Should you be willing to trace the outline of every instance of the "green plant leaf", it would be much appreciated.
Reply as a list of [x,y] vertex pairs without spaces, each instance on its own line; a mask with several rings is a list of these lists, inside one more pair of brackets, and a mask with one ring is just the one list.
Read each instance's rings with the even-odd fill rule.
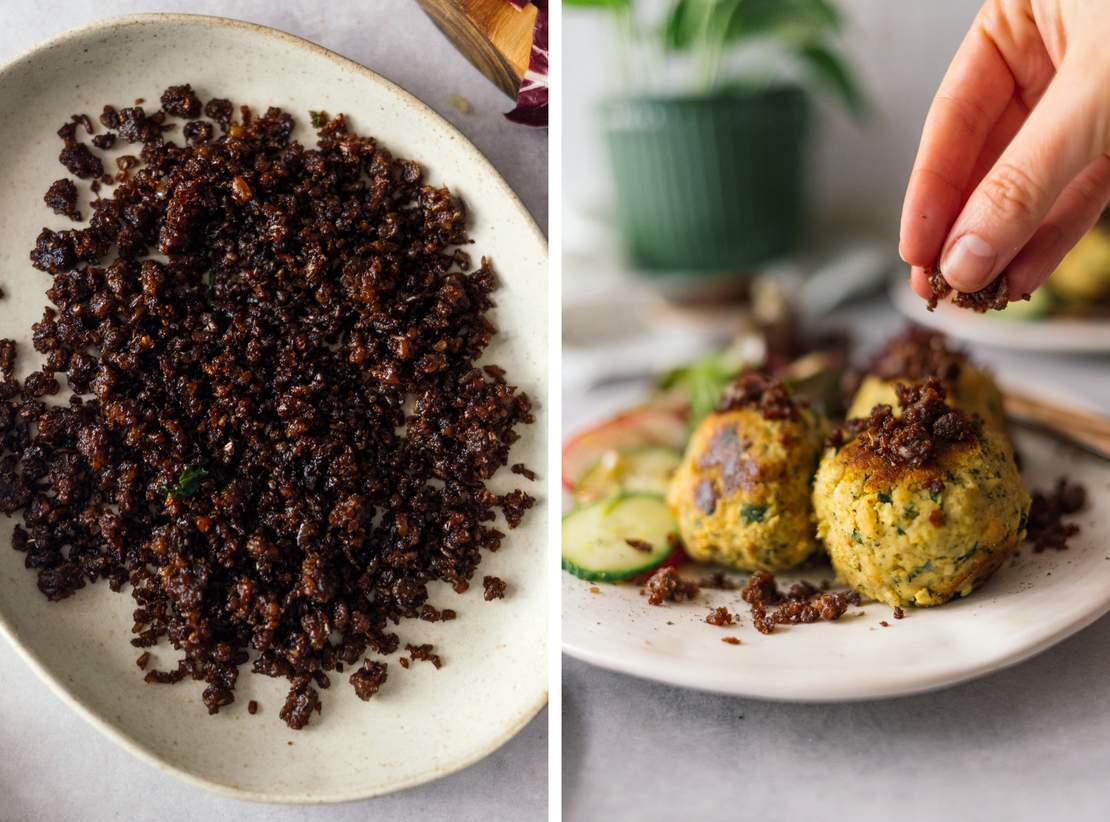
[[821,34],[837,31],[842,23],[839,13],[827,0],[742,0],[736,14],[729,15],[729,27],[724,39],[730,42],[758,37],[768,37],[784,43],[794,43],[812,40]]
[[806,66],[817,81],[839,98],[849,112],[858,117],[866,114],[867,105],[853,72],[837,53],[821,43],[813,42],[802,46],[797,50],[797,54],[802,63]]

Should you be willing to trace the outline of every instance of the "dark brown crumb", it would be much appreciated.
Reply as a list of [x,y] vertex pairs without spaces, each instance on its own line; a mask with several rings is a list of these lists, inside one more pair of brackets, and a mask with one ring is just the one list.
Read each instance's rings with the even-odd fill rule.
[[735,590],[741,587],[740,582],[723,571],[716,570],[699,578],[696,582],[697,586],[702,589],[725,590]]
[[200,101],[189,84],[168,87],[160,98],[161,107],[166,113],[182,118],[193,119],[200,116],[202,107]]
[[441,658],[434,651],[434,646],[431,644],[423,644],[419,645],[407,644],[406,647],[412,661],[425,661],[429,662],[437,669],[441,668],[442,664]]
[[532,508],[536,500],[521,489],[515,489],[507,494],[499,497],[497,503],[502,510],[503,514],[510,529],[518,527],[526,511]]
[[1039,553],[1049,549],[1058,551],[1067,550],[1069,539],[1080,532],[1080,528],[1077,524],[1064,522],[1062,517],[1076,513],[1084,508],[1087,498],[1087,492],[1083,485],[1070,483],[1065,477],[1059,477],[1052,492],[1034,492],[1031,503],[1026,526],[1026,539],[1033,547],[1034,552]]
[[645,541],[637,539],[626,539],[625,543],[635,550],[644,553],[651,553],[653,550],[653,546],[649,543]]
[[722,642],[732,645],[740,645],[741,641],[738,637],[732,636],[726,636],[721,638]]
[[939,528],[945,526],[946,518],[944,511],[938,508],[930,512],[929,517],[929,522],[935,527]]
[[366,660],[362,667],[352,673],[349,679],[357,695],[361,700],[366,701],[376,695],[388,677],[387,663]]
[[696,583],[682,578],[674,567],[666,566],[655,571],[648,579],[643,590],[648,594],[649,605],[660,606],[665,601],[671,601],[680,602],[692,599],[698,595],[700,591]]
[[149,651],[144,651],[136,660],[136,665],[141,669],[145,669],[150,660],[152,655]]
[[955,384],[967,362],[966,354],[949,346],[944,334],[917,326],[912,326],[904,332],[890,339],[872,358],[866,371],[885,381],[903,380],[916,382],[931,377],[936,377],[948,384]]
[[186,124],[183,129],[183,136],[190,145],[199,145],[208,142],[212,138],[214,130],[212,124],[208,122],[199,120],[195,120]]
[[512,472],[523,476],[530,481],[536,480],[537,474],[522,463],[516,463],[511,466],[511,470]]
[[318,692],[308,684],[308,678],[303,678],[295,682],[287,697],[279,715],[291,729],[298,730],[303,729],[308,723],[314,710],[319,711],[320,705]]
[[76,207],[78,194],[76,186],[69,178],[61,178],[51,184],[43,198],[47,206],[56,214],[66,216],[74,221],[80,222],[82,218],[81,212]]
[[106,133],[92,137],[91,142],[98,148],[102,150],[109,150],[114,146],[117,138],[115,133],[107,132]]
[[[172,143],[165,111],[105,107],[100,120],[138,150],[116,161],[121,175],[110,197],[97,199],[87,228],[41,231],[30,255],[50,302],[32,329],[32,345],[46,362],[21,385],[7,374],[0,385],[0,514],[22,514],[11,539],[47,600],[58,601],[99,580],[135,598],[133,645],[143,650],[165,640],[181,654],[175,669],[146,671],[146,682],[203,681],[203,702],[212,713],[231,702],[241,666],[291,683],[281,716],[292,728],[304,727],[339,664],[355,665],[368,650],[388,656],[402,644],[393,627],[425,614],[430,582],[444,581],[461,593],[504,536],[490,525],[499,506],[513,525],[533,502],[524,492],[495,495],[486,485],[508,460],[519,426],[532,421],[529,399],[478,362],[496,333],[488,315],[497,279],[487,259],[474,268],[458,247],[468,244],[465,207],[449,190],[426,185],[421,168],[351,130],[343,115],[329,119],[312,148],[292,141],[293,117],[274,107],[260,114],[212,100],[209,113],[225,133],[199,147]],[[41,398],[60,390],[59,377],[74,394],[67,404],[46,404]],[[70,122],[61,132],[74,146],[79,122]]]
[[84,143],[75,143],[64,147],[59,154],[59,161],[70,173],[79,178],[84,179],[98,178],[104,174],[103,162],[88,149]]
[[449,621],[454,619],[458,616],[455,611],[451,609],[445,609],[439,610],[427,602],[421,607],[420,619],[429,622]]
[[400,664],[403,668],[408,669],[411,663],[407,657],[403,657],[398,660]]
[[880,625],[885,628],[886,627],[890,627],[890,624],[885,620],[880,620]]
[[712,609],[705,620],[707,624],[722,627],[734,624],[734,615],[724,606]]
[[10,379],[14,372],[16,357],[16,344],[14,340],[6,339],[0,339],[0,374],[6,379]]
[[234,106],[229,100],[221,98],[214,98],[206,103],[203,110],[205,116],[217,122],[225,133],[229,131],[234,110]]
[[904,618],[905,614],[904,610],[900,607],[895,607],[893,612],[893,616],[895,620],[900,620]]
[[499,578],[494,576],[483,576],[483,582],[484,592],[483,596],[486,601],[491,601],[495,599],[504,599],[507,584]]
[[[989,310],[1003,310],[1008,304],[1008,284],[1004,273],[980,290],[972,293],[954,292],[953,302],[958,307],[970,309],[978,313],[984,313]],[[934,268],[928,272],[931,295],[927,303],[928,311],[934,311],[939,301],[954,291],[945,279],[938,268]]]
[[793,398],[790,391],[780,378],[769,376],[757,370],[748,369],[742,372],[725,390],[717,407],[718,412],[750,407],[758,409],[763,417],[768,420],[795,419],[802,403]]
[[253,715],[257,714],[259,707],[259,703],[255,700],[249,700],[248,702],[247,709],[249,714]]

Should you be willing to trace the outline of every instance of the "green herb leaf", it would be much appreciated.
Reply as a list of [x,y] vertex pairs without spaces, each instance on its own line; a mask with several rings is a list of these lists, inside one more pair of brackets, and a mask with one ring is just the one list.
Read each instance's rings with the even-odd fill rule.
[[890,494],[886,492],[878,492],[878,500],[882,503],[890,504],[892,502],[892,498]]
[[857,543],[862,545],[864,541],[858,529],[853,528],[851,535],[852,539]]
[[760,523],[764,521],[764,517],[767,510],[767,505],[744,504],[741,509],[741,519],[745,524]]
[[320,129],[327,124],[329,117],[326,111],[314,111],[310,110],[309,113],[311,123],[314,129]]
[[167,499],[183,499],[192,496],[199,490],[202,480],[208,476],[208,472],[205,468],[197,466],[188,466],[183,470],[178,479],[177,483],[174,487],[164,486],[160,489]]

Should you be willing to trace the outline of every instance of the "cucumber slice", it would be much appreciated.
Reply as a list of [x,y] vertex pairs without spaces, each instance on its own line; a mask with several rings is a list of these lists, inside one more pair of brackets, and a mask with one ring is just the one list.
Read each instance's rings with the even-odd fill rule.
[[606,452],[583,474],[574,489],[574,498],[580,502],[587,502],[603,498],[619,491],[665,494],[671,477],[682,460],[682,454],[678,450],[659,445],[644,445]]
[[[614,582],[631,578],[659,566],[672,552],[677,525],[662,495],[637,492],[619,492],[608,497],[574,509],[564,516],[562,524],[562,568],[578,577],[590,581]],[[627,543],[628,539],[650,544],[650,551],[638,550]]]

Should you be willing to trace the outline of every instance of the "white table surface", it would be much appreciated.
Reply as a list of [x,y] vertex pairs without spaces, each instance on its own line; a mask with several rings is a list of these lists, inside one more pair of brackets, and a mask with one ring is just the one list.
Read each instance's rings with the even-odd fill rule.
[[[563,807],[566,820],[632,820],[843,819],[855,822],[930,822],[941,819],[982,822],[1064,819],[1073,822],[1110,819],[1110,615],[1052,649],[1020,665],[955,688],[915,697],[837,705],[785,704],[700,693],[609,672],[563,656]],[[1023,378],[1044,386],[1059,385],[1078,401],[1110,412],[1110,359],[1065,358],[973,348],[973,355],[991,365],[1001,378]],[[864,346],[876,344],[903,323],[884,297],[832,314],[829,323],[851,329]],[[566,433],[631,401],[644,388],[626,384],[600,393],[564,393],[564,429]]]
[[[107,740],[52,695],[6,642],[0,641],[0,820],[7,822],[106,822],[110,820],[174,822],[178,820],[358,820],[533,820],[547,818],[547,711],[543,712],[507,745],[478,764],[435,783],[365,802],[323,807],[287,807],[255,805],[215,796],[153,770]],[[140,12],[173,11],[221,15],[269,25],[305,37],[364,64],[404,87],[451,121],[488,156],[544,228],[547,220],[547,132],[514,126],[500,116],[513,105],[455,51],[411,0],[206,0],[147,2],[132,0],[3,0],[0,15],[0,64],[45,38],[103,17]],[[452,93],[468,99],[473,109],[464,116],[448,104]]]

